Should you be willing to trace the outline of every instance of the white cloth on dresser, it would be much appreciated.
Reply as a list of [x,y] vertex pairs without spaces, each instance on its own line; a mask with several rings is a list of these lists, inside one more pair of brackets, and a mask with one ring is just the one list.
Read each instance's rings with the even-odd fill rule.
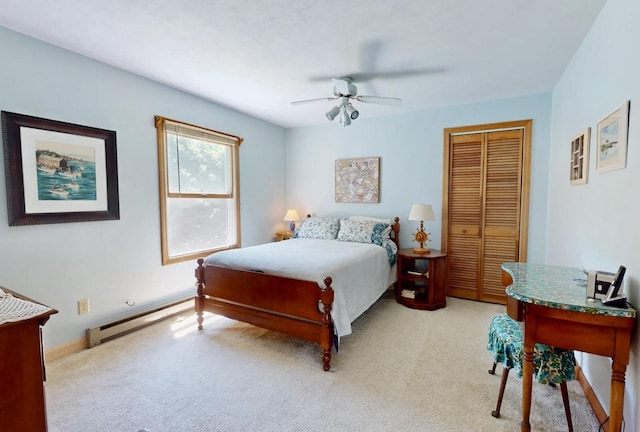
[[52,310],[51,308],[35,303],[17,298],[10,293],[6,293],[0,289],[0,324],[25,320],[42,314]]

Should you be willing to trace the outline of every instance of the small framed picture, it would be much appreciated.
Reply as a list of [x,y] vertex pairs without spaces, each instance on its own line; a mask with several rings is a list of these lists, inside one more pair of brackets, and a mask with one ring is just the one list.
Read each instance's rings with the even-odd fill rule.
[[588,179],[589,161],[590,135],[590,128],[587,128],[572,139],[571,146],[570,173],[570,184],[575,185],[587,183]]
[[629,106],[630,102],[627,100],[619,107],[609,114],[598,123],[597,127],[596,146],[596,172],[601,173],[619,169],[626,167],[627,145],[628,122],[629,116]]

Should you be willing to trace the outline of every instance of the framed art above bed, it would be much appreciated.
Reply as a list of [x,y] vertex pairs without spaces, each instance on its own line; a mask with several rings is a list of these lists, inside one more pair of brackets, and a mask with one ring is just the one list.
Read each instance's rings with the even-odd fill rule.
[[371,157],[369,158],[345,159],[339,159],[335,161],[335,202],[340,203],[378,203],[379,199],[380,157]]

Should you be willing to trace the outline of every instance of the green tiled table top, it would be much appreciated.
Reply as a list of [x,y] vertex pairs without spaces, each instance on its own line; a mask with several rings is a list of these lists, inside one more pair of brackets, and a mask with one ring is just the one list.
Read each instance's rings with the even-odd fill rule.
[[549,265],[512,262],[502,263],[502,269],[511,275],[514,283],[506,288],[507,295],[523,302],[560,309],[593,314],[635,318],[636,310],[632,308],[620,308],[602,305],[601,300],[587,301],[586,286],[574,283],[573,279],[586,279],[587,275],[579,269],[575,268]]

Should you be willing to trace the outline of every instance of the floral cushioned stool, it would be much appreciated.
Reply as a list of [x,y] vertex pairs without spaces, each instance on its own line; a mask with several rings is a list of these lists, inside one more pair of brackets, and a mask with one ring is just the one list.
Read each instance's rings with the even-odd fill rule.
[[[500,415],[500,408],[510,368],[515,370],[518,376],[522,378],[523,350],[523,335],[521,325],[504,313],[493,318],[489,327],[487,348],[493,356],[494,362],[489,374],[495,374],[496,363],[501,363],[503,367],[502,378],[496,410],[491,412],[497,419]],[[539,383],[553,385],[560,384],[569,432],[573,432],[566,381],[575,379],[575,358],[572,350],[561,349],[538,343],[534,347],[533,370],[534,377]]]

